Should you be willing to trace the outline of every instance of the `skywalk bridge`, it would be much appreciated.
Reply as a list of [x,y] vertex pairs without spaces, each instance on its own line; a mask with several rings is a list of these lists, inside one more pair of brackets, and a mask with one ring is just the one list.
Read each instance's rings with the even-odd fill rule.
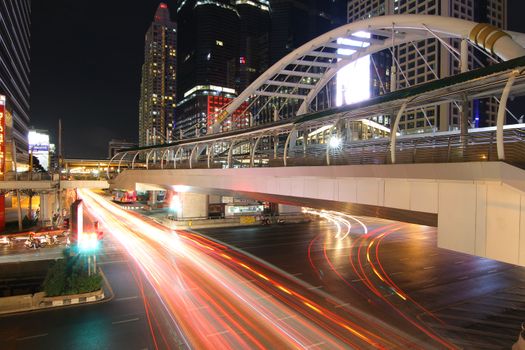
[[[139,148],[118,153],[109,163],[107,175],[114,188],[161,188],[173,190],[182,187],[191,192],[233,194],[294,205],[346,210],[358,215],[369,215],[438,226],[438,246],[525,266],[525,168],[524,124],[504,124],[512,115],[507,108],[508,97],[524,95],[525,88],[525,41],[521,34],[504,32],[490,26],[457,19],[431,16],[398,15],[379,17],[346,25],[311,41],[279,61],[215,116],[213,130],[222,132],[178,140],[168,144]],[[339,107],[319,109],[323,104],[318,101],[328,83],[340,69],[364,55],[430,38],[437,40],[457,61],[462,73],[411,87],[405,75],[405,87],[359,103]],[[460,131],[438,131],[433,124],[431,133],[404,135],[399,130],[399,121],[407,111],[419,111],[429,106],[457,105],[461,115]],[[489,128],[469,128],[467,112],[469,101],[490,97],[499,102],[497,126]],[[385,115],[391,115],[391,125],[383,126],[382,137],[356,141],[353,135],[354,122]],[[482,51],[497,62],[489,66],[468,70],[476,56],[471,53]],[[250,127],[235,129],[234,115],[239,108],[244,108]],[[271,122],[259,124],[260,115],[268,112],[268,106],[273,106]],[[451,39],[460,42],[460,51],[451,46]],[[352,49],[352,54],[340,54],[340,48]],[[353,44],[343,43],[337,38],[351,38]],[[367,38],[356,35],[364,31],[372,34]]]

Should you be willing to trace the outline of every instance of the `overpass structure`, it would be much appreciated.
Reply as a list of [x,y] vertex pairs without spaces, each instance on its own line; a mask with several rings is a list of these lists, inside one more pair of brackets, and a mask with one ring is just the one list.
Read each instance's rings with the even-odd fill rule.
[[[255,198],[296,205],[345,210],[358,214],[371,215],[438,226],[438,246],[525,266],[525,171],[525,124],[506,125],[508,96],[521,96],[525,90],[525,42],[520,34],[503,32],[491,26],[457,19],[429,16],[396,15],[373,18],[341,27],[309,42],[274,65],[216,116],[216,128],[224,132],[119,153],[109,162],[107,175],[115,188],[174,189],[180,192],[235,193]],[[316,109],[320,104],[316,100],[337,71],[363,55],[433,37],[458,60],[462,73],[389,93],[363,102],[334,108]],[[399,120],[406,111],[451,103],[460,107],[462,120],[460,130],[402,136],[398,129]],[[468,129],[466,106],[470,100],[496,96],[499,102],[497,125],[491,128]],[[382,137],[363,141],[354,141],[351,122],[387,114],[392,115],[392,121]],[[472,50],[482,51],[501,62],[471,71],[466,70]],[[236,110],[251,106],[248,117],[252,120],[249,128],[237,130],[224,126]],[[256,125],[257,115],[268,112],[267,106],[273,106],[271,123]],[[461,40],[461,50],[455,50],[448,39]],[[342,44],[339,38],[349,38],[358,44]],[[352,49],[352,55],[341,55],[337,49]],[[362,39],[363,30],[372,35]],[[290,115],[288,105],[297,107]]]

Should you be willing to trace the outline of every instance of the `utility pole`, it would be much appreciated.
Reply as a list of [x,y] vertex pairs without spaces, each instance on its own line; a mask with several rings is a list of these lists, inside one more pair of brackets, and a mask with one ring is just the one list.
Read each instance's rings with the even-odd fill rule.
[[59,118],[58,121],[58,186],[57,190],[58,196],[58,200],[59,208],[58,206],[59,216],[59,222],[61,217],[62,219],[62,200],[61,185],[62,163],[62,127],[61,118]]
[[[22,224],[22,220],[21,201],[20,190],[16,188],[16,193],[18,206],[17,210],[18,220],[18,226],[20,232],[23,228]],[[15,174],[15,181],[18,181],[17,165],[16,152],[16,145],[14,137],[12,140],[12,156]]]

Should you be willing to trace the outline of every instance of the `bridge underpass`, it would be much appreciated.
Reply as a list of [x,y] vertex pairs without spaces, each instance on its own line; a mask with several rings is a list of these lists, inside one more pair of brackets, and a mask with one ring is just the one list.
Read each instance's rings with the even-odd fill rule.
[[138,170],[126,170],[110,182],[114,188],[168,189],[173,190],[185,185],[184,191],[227,195],[236,194],[251,198],[301,206],[347,211],[357,215],[366,215],[429,225],[438,227],[438,243],[439,247],[525,266],[525,175],[523,170],[501,162],[471,162],[447,164],[404,164],[316,167],[293,167],[237,169],[170,169],[146,171]]

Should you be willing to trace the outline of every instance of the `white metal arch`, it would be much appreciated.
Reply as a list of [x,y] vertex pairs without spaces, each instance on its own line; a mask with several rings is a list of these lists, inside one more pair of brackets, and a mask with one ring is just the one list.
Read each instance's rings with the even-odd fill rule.
[[[437,35],[443,39],[452,38],[465,39],[505,61],[525,55],[525,49],[509,34],[493,26],[455,18],[429,15],[393,15],[375,17],[366,20],[355,22],[339,27],[316,38],[298,48],[280,60],[260,76],[235,99],[219,113],[216,119],[216,125],[221,124],[247,100],[252,96],[265,96],[298,99],[303,101],[297,114],[306,113],[311,101],[339,70],[362,56],[370,54],[402,44],[422,39],[433,38]],[[370,39],[358,37],[354,34],[365,31],[384,39]],[[356,52],[350,56],[338,54],[334,49],[340,48],[352,49]],[[347,38],[363,45],[349,45],[338,43],[339,38]]]

